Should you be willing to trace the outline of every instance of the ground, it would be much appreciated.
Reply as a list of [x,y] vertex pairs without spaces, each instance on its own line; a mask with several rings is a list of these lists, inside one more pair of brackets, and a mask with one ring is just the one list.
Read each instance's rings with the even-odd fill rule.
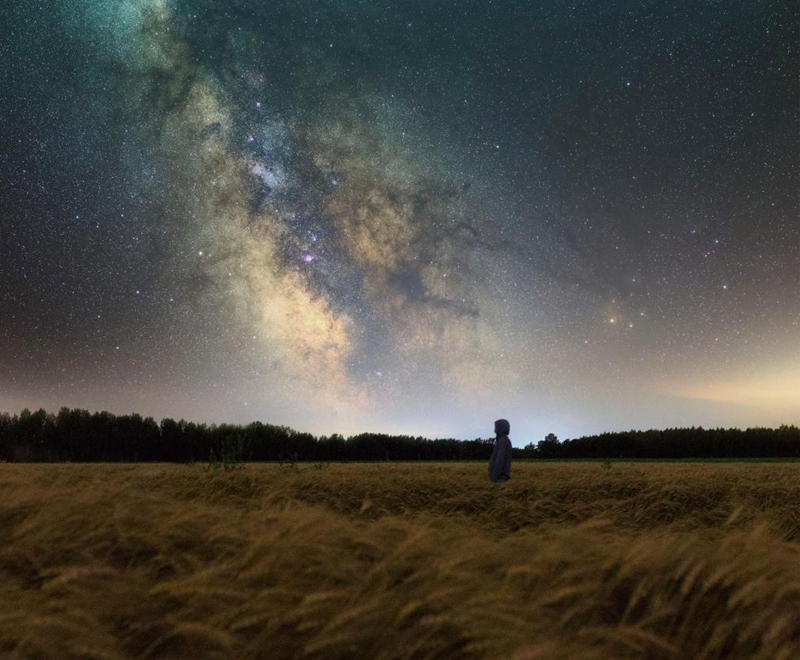
[[247,465],[230,470],[202,465],[0,465],[0,657],[25,659],[222,658],[542,658],[763,658],[800,658],[800,463],[515,463],[509,484],[492,485],[483,463],[412,463]]

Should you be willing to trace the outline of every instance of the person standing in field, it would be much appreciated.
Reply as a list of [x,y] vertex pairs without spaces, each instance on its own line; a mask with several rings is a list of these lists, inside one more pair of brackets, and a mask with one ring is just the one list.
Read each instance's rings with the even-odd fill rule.
[[510,472],[512,452],[512,447],[508,435],[510,432],[510,425],[508,421],[504,419],[495,420],[494,430],[496,435],[496,439],[489,463],[488,468],[488,472],[489,480],[494,483],[504,483],[510,479]]

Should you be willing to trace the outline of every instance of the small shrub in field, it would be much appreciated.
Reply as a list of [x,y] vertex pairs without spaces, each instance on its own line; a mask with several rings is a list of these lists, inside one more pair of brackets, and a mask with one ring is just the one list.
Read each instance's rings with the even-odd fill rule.
[[243,468],[247,453],[249,452],[249,447],[243,434],[239,433],[229,435],[224,439],[221,448],[216,452],[212,447],[209,457],[209,469],[214,470],[222,469],[226,471],[239,469]]
[[279,463],[280,467],[290,470],[298,470],[298,456],[296,452],[287,452],[281,454],[279,458]]

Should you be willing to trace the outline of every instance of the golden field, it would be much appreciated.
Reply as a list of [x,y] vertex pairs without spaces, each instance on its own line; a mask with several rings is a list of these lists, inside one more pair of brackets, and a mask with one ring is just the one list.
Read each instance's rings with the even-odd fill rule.
[[33,659],[212,658],[410,658],[623,659],[800,658],[800,463],[514,463],[512,481],[500,487],[487,482],[484,463],[418,464],[248,465],[237,471],[210,470],[202,465],[0,465],[0,657]]

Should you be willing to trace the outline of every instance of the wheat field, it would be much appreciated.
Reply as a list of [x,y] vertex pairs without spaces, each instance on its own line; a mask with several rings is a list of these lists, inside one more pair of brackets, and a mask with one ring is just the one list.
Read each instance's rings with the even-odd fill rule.
[[0,658],[114,660],[133,658],[366,658],[385,659],[514,658],[518,660],[584,658],[731,658],[792,659],[800,657],[800,464],[628,463],[517,463],[510,483],[500,486],[487,482],[483,463],[417,464],[249,465],[231,472],[199,465],[0,465]]

